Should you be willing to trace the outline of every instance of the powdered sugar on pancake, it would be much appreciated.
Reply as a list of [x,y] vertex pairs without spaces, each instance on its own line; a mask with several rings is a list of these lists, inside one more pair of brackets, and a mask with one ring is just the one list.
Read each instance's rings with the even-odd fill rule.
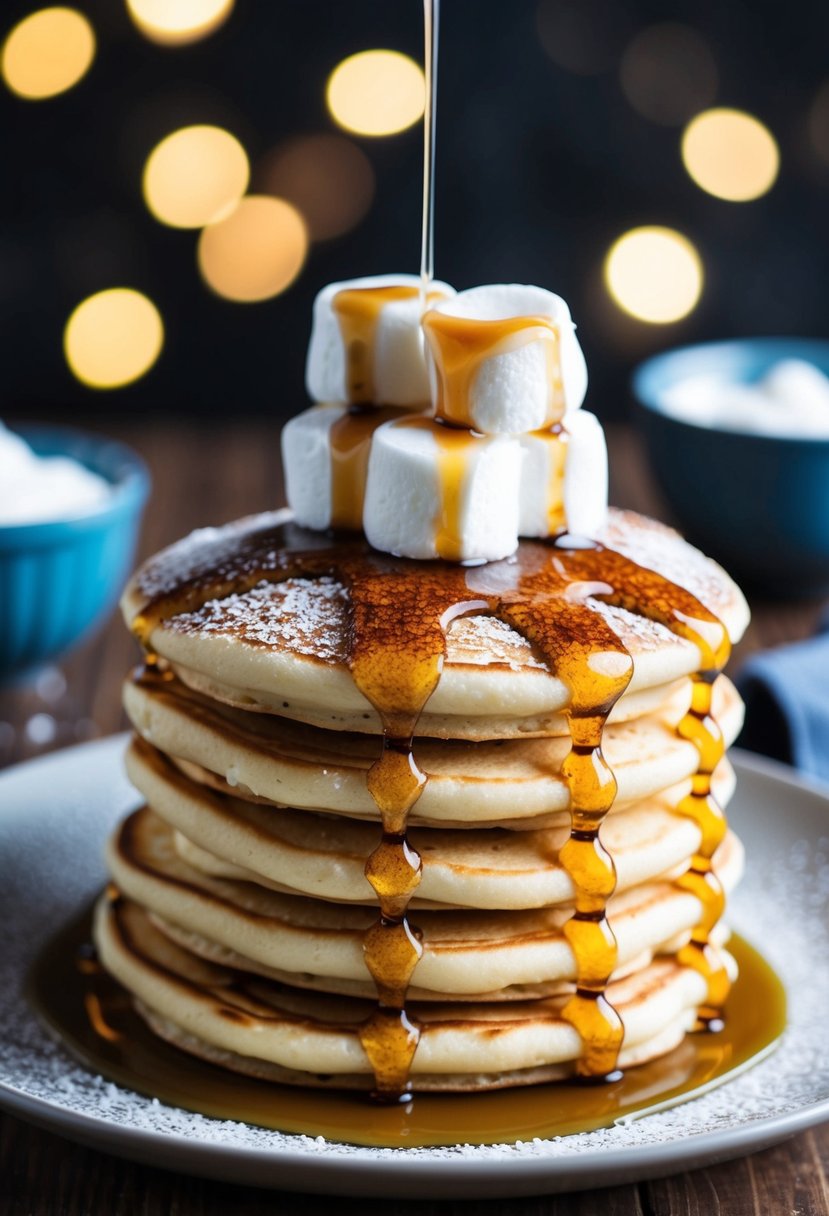
[[685,646],[693,649],[693,644],[685,641],[673,634],[666,626],[619,607],[591,598],[586,601],[590,608],[600,614],[610,625],[616,635],[630,651],[640,655],[645,651],[656,652],[666,646]]
[[[247,541],[254,536],[259,538],[270,529],[277,530],[291,520],[291,514],[287,509],[244,518],[220,527],[209,527],[198,529],[152,557],[138,570],[125,594],[125,604],[140,611],[143,604],[157,596],[173,592],[189,581],[214,576],[230,564],[237,569]],[[257,559],[260,567],[268,568],[268,554],[257,551]],[[278,554],[274,549],[270,563],[276,570]],[[279,544],[278,531],[274,543]]]
[[230,635],[249,645],[285,648],[329,662],[344,662],[347,656],[348,595],[343,585],[328,576],[316,580],[292,579],[276,584],[263,581],[247,592],[209,601],[196,611],[177,615],[170,620],[169,627],[179,633],[216,634]]

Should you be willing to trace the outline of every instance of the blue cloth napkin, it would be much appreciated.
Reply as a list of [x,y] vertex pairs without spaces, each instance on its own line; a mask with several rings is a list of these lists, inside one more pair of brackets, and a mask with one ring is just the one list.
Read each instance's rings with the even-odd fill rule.
[[790,764],[807,774],[829,781],[829,615],[822,620],[819,633],[811,639],[753,655],[740,670],[736,683],[746,705],[746,723],[737,744]]

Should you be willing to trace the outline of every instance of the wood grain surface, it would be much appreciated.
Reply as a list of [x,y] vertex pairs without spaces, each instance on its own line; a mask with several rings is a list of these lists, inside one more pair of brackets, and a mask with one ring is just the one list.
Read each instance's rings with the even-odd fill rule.
[[[212,1216],[221,1212],[252,1216],[301,1212],[314,1200],[196,1179],[126,1162],[76,1145],[7,1116],[0,1116],[0,1213],[4,1216],[86,1216],[96,1214],[159,1216]],[[463,1213],[468,1216],[687,1216],[829,1216],[829,1124],[759,1154],[706,1169],[632,1186],[533,1199],[435,1203],[399,1200],[382,1206],[384,1213]],[[227,427],[112,421],[106,430],[134,446],[146,458],[155,482],[142,533],[141,553],[145,556],[191,529],[280,505],[282,494],[277,432],[261,423]],[[116,618],[63,664],[74,714],[81,723],[79,736],[107,735],[125,726],[120,704],[120,681],[138,654],[134,643]],[[637,437],[625,427],[610,431],[613,502],[667,519],[669,514],[655,492]],[[750,651],[809,635],[823,606],[816,602],[756,603],[748,635],[735,654],[734,666]],[[5,738],[5,761],[23,759],[37,748],[21,729],[36,705],[30,693],[3,694],[0,718],[13,716],[16,733]],[[341,1216],[356,1216],[381,1209],[381,1201],[339,1199],[317,1201]]]

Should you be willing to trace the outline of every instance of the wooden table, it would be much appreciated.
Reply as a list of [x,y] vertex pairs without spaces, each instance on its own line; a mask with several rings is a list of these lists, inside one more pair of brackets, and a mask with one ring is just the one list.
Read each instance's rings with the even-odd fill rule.
[[[309,1204],[308,1198],[281,1195],[170,1174],[88,1150],[4,1115],[0,1119],[0,1211],[11,1216],[140,1212],[145,1216],[273,1213],[299,1212]],[[828,1125],[752,1157],[654,1182],[567,1196],[511,1201],[483,1201],[462,1205],[465,1212],[624,1216],[704,1216],[716,1212],[728,1216],[829,1216],[829,1129]],[[155,482],[143,533],[141,554],[149,554],[192,528],[278,505],[282,500],[277,430],[262,424],[241,424],[225,428],[156,423],[112,424],[107,429],[133,445],[147,458]],[[136,656],[135,645],[115,618],[103,633],[72,656],[64,668],[79,717],[91,724],[83,732],[108,734],[124,727],[119,690],[121,679]],[[622,427],[610,433],[614,502],[665,518],[635,436]],[[809,635],[821,608],[815,603],[754,604],[754,619],[735,661],[754,649]],[[447,1212],[461,1208],[459,1203],[394,1203],[394,1212]],[[337,1216],[366,1212],[366,1200],[337,1200]],[[13,759],[23,758],[33,747],[20,734],[8,749]],[[15,708],[21,726],[32,706],[21,696]]]

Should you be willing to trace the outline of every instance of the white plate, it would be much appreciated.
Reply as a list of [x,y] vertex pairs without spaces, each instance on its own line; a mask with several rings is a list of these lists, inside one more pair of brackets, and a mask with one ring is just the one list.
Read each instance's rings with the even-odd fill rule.
[[747,871],[729,915],[736,929],[761,949],[788,986],[790,1022],[779,1049],[750,1071],[692,1102],[592,1133],[515,1145],[434,1149],[372,1149],[332,1143],[199,1116],[143,1097],[85,1071],[39,1027],[20,993],[29,962],[42,943],[92,896],[104,879],[101,847],[112,824],[138,802],[121,771],[124,736],[58,753],[0,774],[0,911],[4,948],[0,967],[0,1107],[85,1144],[151,1164],[231,1181],[303,1191],[357,1195],[465,1198],[539,1194],[608,1185],[674,1172],[758,1150],[829,1117],[829,1067],[826,1049],[826,1010],[829,1006],[829,792],[798,779],[787,768],[744,754],[736,756],[740,783],[729,817],[747,846]]

